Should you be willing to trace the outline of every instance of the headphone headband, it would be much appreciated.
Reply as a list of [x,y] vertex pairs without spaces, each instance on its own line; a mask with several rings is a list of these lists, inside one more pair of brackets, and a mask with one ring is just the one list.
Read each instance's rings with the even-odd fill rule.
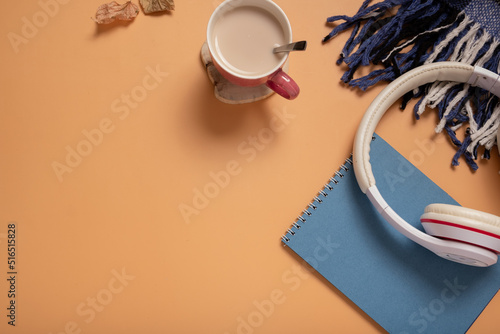
[[390,83],[377,97],[370,105],[365,114],[361,122],[357,132],[354,146],[353,155],[357,180],[362,191],[366,193],[366,191],[370,186],[375,185],[375,181],[369,160],[369,146],[371,139],[380,120],[390,106],[406,93],[425,84],[437,81],[451,81],[461,83],[466,83],[483,88],[500,97],[500,76],[483,68],[475,67],[466,64],[455,62],[440,62],[421,66],[410,71]]

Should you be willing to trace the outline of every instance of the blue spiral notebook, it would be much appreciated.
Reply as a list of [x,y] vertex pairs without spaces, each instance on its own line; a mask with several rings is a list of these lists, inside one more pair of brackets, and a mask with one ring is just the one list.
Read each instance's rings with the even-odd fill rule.
[[[368,315],[390,333],[465,333],[500,288],[500,263],[488,268],[470,267],[442,259],[401,235],[378,214],[364,194],[360,191],[355,178],[351,160],[347,159],[282,238],[282,242],[301,257]],[[421,229],[419,218],[427,204],[434,203],[458,204],[450,196],[422,173],[379,136],[375,135],[371,147],[371,161],[378,188],[388,203],[407,221]]]

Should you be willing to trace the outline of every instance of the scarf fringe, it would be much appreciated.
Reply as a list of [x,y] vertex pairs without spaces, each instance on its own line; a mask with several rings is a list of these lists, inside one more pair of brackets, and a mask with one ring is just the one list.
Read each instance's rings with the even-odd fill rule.
[[[365,90],[381,81],[391,81],[409,70],[421,65],[442,61],[456,61],[483,67],[496,73],[500,73],[500,42],[466,14],[438,0],[387,0],[370,5],[371,0],[365,0],[356,14],[351,17],[343,15],[328,17],[327,22],[332,23],[342,20],[322,41],[326,42],[343,31],[352,29],[351,35],[345,44],[336,64],[346,63],[347,69],[340,80],[352,86]],[[457,166],[462,155],[473,170],[479,168],[476,162],[481,146],[483,153],[480,158],[489,158],[491,148],[496,144],[496,135],[500,122],[500,109],[499,98],[482,89],[465,84],[438,82],[423,86],[405,95],[401,105],[403,109],[412,98],[419,99],[414,108],[414,114],[417,119],[428,109],[437,109],[440,120],[435,130],[448,133],[452,143],[457,146],[457,151],[452,160],[452,165]],[[384,67],[359,78],[353,78],[359,67],[378,64]],[[465,124],[469,124],[464,139],[458,140],[456,131]]]

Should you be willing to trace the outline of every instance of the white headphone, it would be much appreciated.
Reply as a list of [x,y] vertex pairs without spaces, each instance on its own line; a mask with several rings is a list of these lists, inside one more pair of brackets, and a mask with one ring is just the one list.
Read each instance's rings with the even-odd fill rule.
[[361,189],[368,197],[379,213],[397,230],[410,239],[440,256],[449,260],[469,265],[483,267],[495,264],[500,250],[500,217],[479,211],[458,206],[443,204],[431,204],[425,208],[425,213],[420,217],[425,233],[414,227],[399,216],[387,203],[378,190],[369,159],[370,145],[376,126],[389,107],[406,93],[424,84],[436,81],[449,81],[469,84],[483,88],[500,97],[500,76],[485,69],[455,62],[440,62],[421,66],[410,71],[393,81],[376,97],[367,110],[359,126],[354,143],[353,158],[355,175]]

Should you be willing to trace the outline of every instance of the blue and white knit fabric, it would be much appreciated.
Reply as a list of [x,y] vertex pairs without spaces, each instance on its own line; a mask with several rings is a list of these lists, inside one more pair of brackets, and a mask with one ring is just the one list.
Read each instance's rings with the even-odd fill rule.
[[[342,81],[364,90],[381,81],[391,81],[403,73],[420,65],[441,61],[458,61],[486,68],[500,74],[500,0],[389,0],[373,3],[369,0],[365,0],[354,17],[341,15],[328,18],[326,22],[344,21],[334,27],[330,34],[324,38],[323,43],[345,30],[351,29],[351,35],[344,47],[337,62],[346,64],[348,68],[342,77]],[[437,109],[441,121],[436,128],[437,132],[446,131],[458,149],[452,160],[452,165],[459,165],[458,160],[462,155],[473,170],[477,169],[478,152],[482,152],[482,157],[489,158],[491,149],[496,143],[496,133],[500,123],[500,109],[499,98],[482,89],[463,84],[440,82],[426,85],[415,90],[403,98],[402,107],[403,109],[411,98],[418,98],[414,111],[417,119],[428,107]],[[381,64],[381,68],[373,71],[366,76],[354,78],[356,72],[360,67],[371,64]],[[457,136],[456,131],[464,125],[468,126],[461,141]]]

